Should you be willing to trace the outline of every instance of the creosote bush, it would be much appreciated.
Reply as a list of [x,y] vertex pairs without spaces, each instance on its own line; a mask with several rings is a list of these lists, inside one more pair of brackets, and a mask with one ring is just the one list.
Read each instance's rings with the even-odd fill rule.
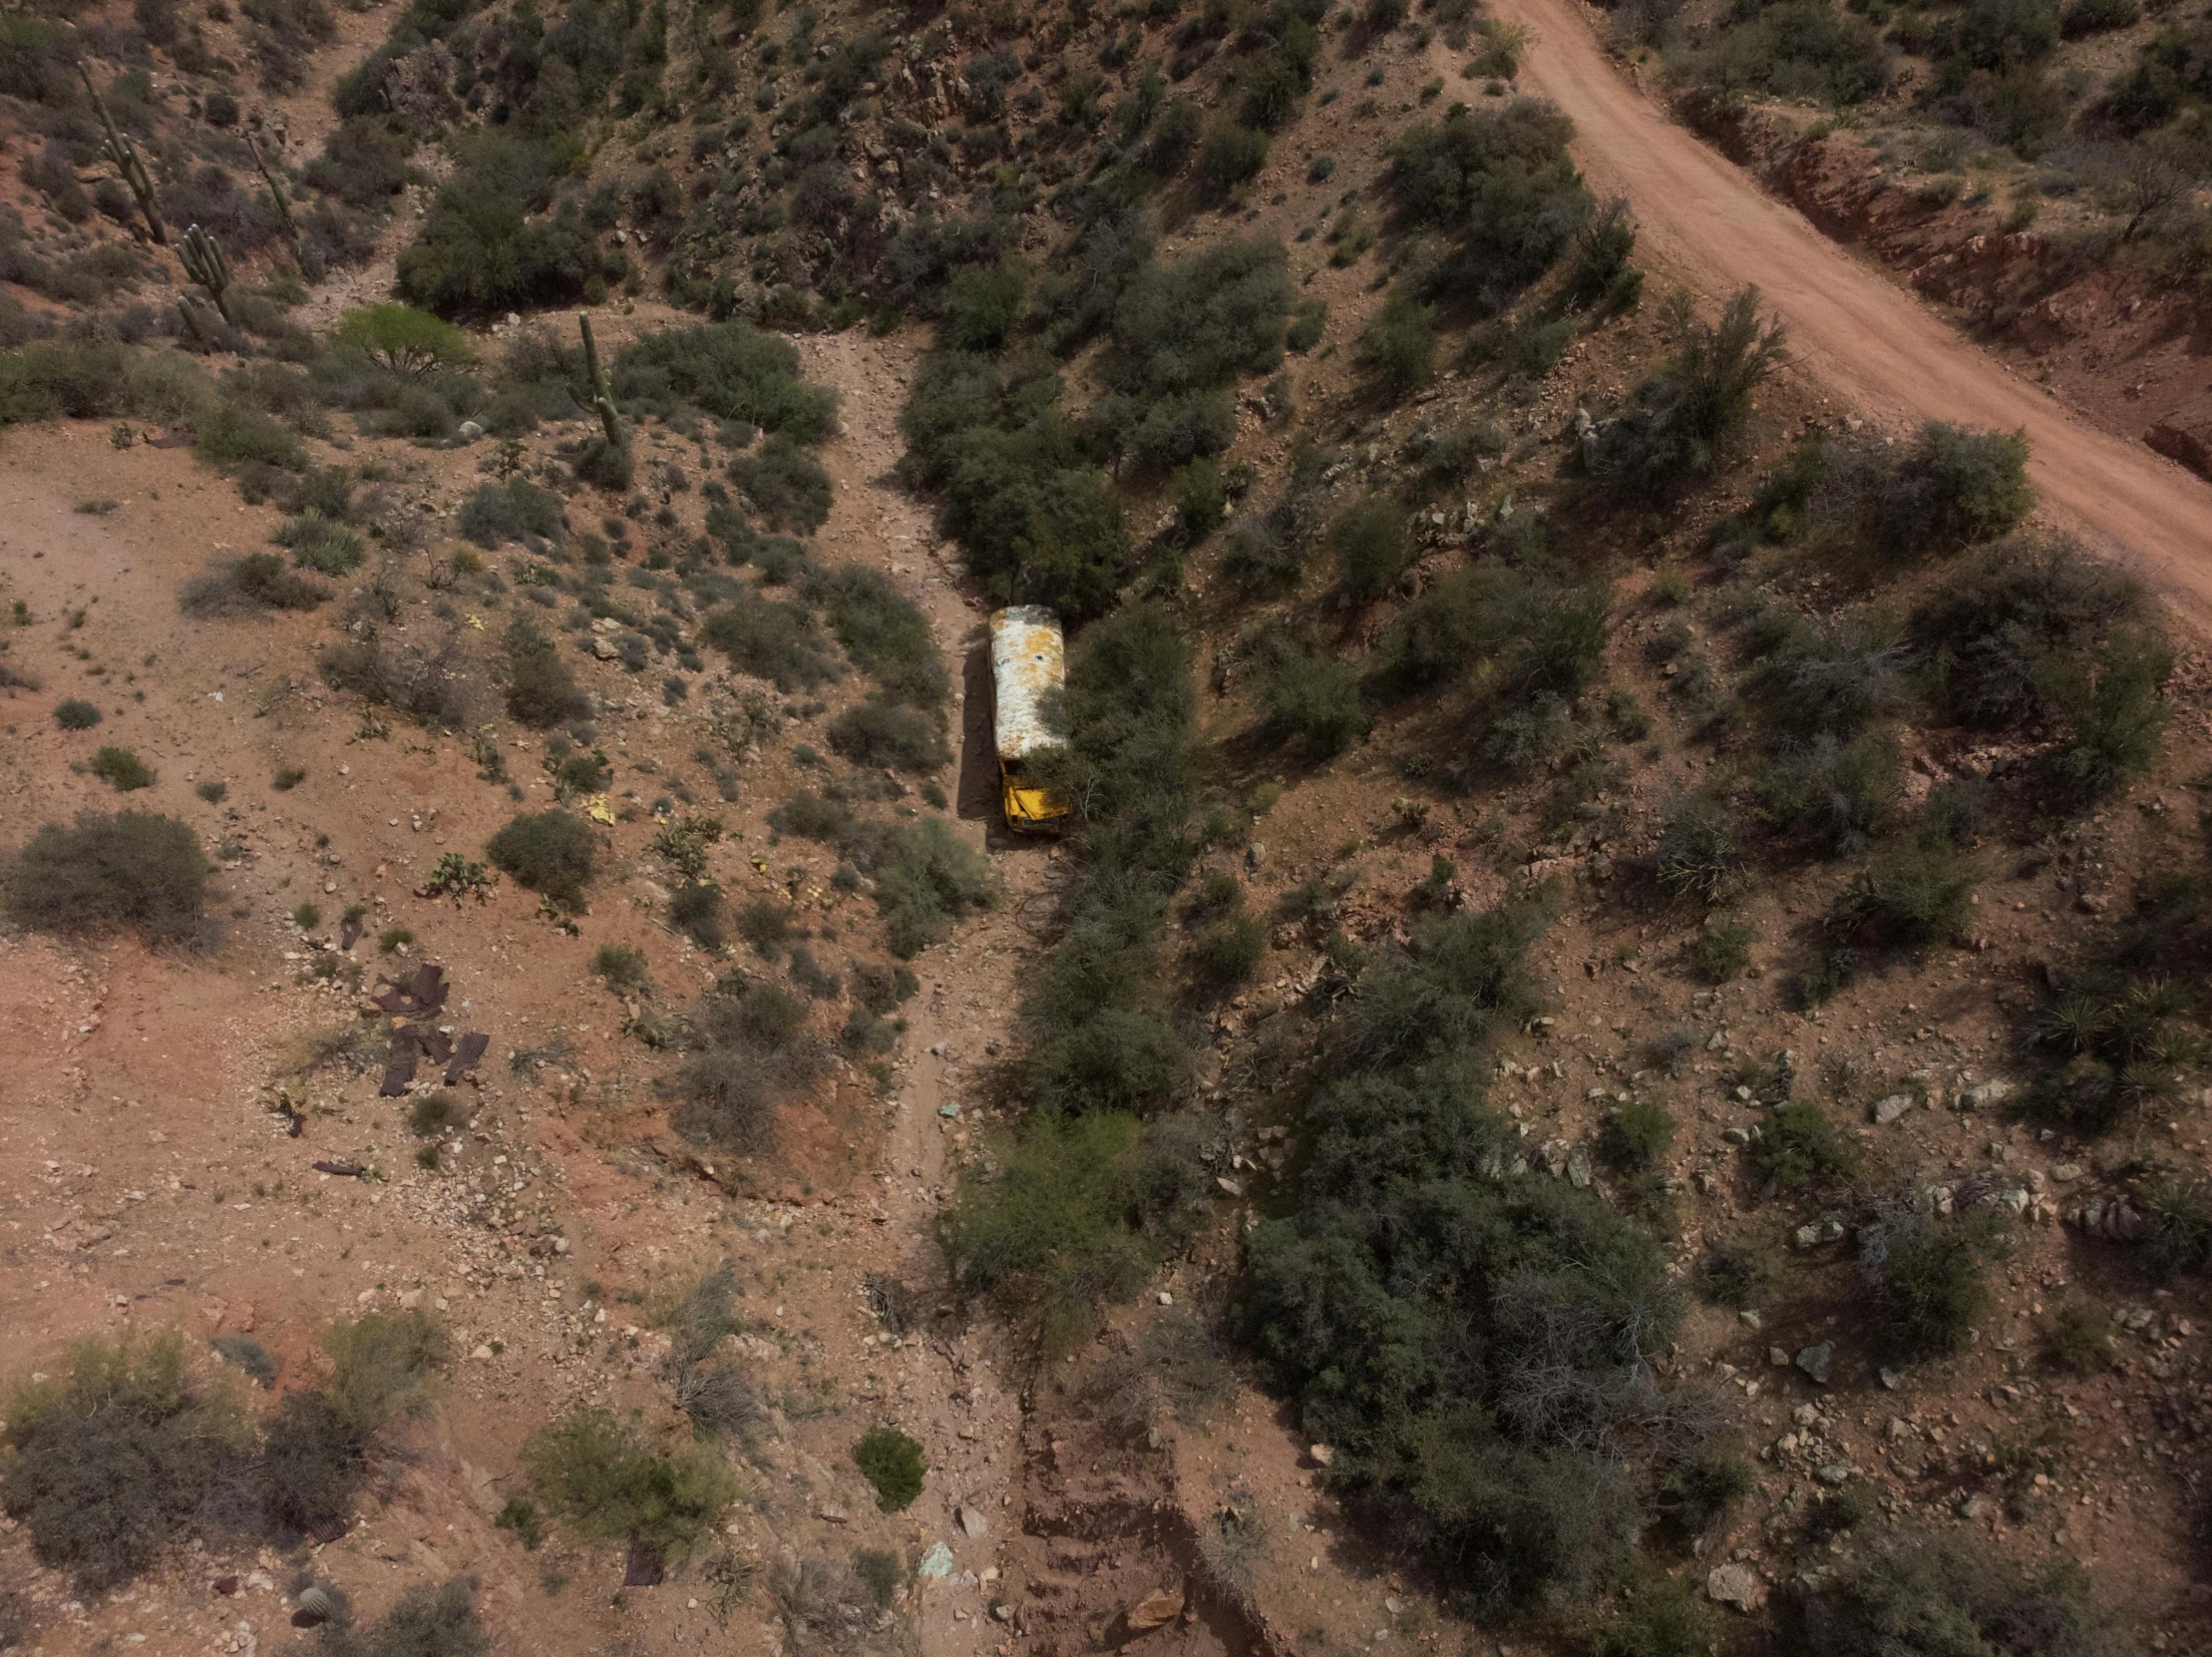
[[2030,1577],[2007,1556],[1966,1531],[1906,1531],[1887,1537],[1831,1587],[1802,1606],[1802,1647],[1812,1657],[1863,1657],[1877,1652],[1958,1653],[1965,1657],[2123,1657],[2135,1647],[2118,1623],[2095,1606],[2086,1573],[2069,1560],[2054,1565],[2039,1577]]
[[1860,1257],[1875,1310],[1878,1329],[1891,1352],[1900,1359],[1924,1359],[1963,1351],[1980,1323],[1995,1305],[1995,1297],[1984,1279],[1984,1267],[2005,1245],[2005,1215],[1993,1206],[1979,1206],[1946,1218],[1923,1205],[1897,1208],[1882,1219],[1859,1230]]
[[596,838],[586,821],[560,809],[519,816],[497,832],[487,844],[487,857],[495,866],[557,908],[574,911],[583,907],[584,891],[595,874]]
[[888,1514],[905,1510],[921,1494],[927,1468],[921,1444],[887,1424],[874,1429],[856,1444],[852,1452],[854,1460],[877,1493],[880,1508]]
[[150,786],[156,778],[154,772],[129,748],[118,745],[106,745],[98,750],[90,764],[91,773],[108,783],[119,792],[130,792]]
[[682,1444],[665,1453],[655,1450],[640,1430],[604,1411],[580,1410],[534,1436],[523,1452],[536,1491],[549,1510],[587,1539],[630,1543],[669,1563],[682,1559],[706,1541],[737,1493],[736,1481],[718,1454]]
[[158,941],[176,942],[191,937],[199,924],[207,877],[212,871],[189,827],[171,817],[150,813],[101,813],[82,812],[72,829],[50,824],[41,828],[7,868],[4,885],[9,913],[19,924],[59,933],[127,925]]

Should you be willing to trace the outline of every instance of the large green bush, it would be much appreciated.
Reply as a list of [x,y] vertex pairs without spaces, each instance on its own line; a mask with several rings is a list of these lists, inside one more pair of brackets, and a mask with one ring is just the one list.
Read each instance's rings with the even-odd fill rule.
[[1740,440],[1752,414],[1754,392],[1784,359],[1781,323],[1760,322],[1758,290],[1747,286],[1731,299],[1716,325],[1692,318],[1678,352],[1640,385],[1626,408],[1600,429],[1583,453],[1591,475],[1609,493],[1632,502],[1662,503],[1705,480]]
[[1997,1301],[1983,1274],[1987,1263],[2003,1249],[2006,1217],[1995,1207],[1981,1206],[1946,1218],[1922,1203],[1898,1208],[1879,1221],[1859,1228],[1859,1251],[1874,1309],[1876,1328],[1891,1353],[1902,1359],[1932,1358],[1964,1350]]
[[1402,505],[1390,496],[1368,496],[1345,510],[1329,527],[1329,540],[1336,557],[1340,584],[1349,597],[1362,602],[1380,598],[1397,580],[1415,556]]
[[1964,1530],[1906,1530],[1886,1538],[1828,1587],[1803,1601],[1794,1632],[1809,1657],[2124,1657],[2136,1648],[2121,1624],[2096,1607],[2086,1574],[2069,1560],[2054,1564],[2039,1576],[2030,1576],[2009,1556]]
[[487,842],[487,858],[498,868],[559,909],[579,910],[596,867],[596,837],[585,820],[555,808],[539,813],[517,816]]
[[800,444],[818,444],[837,430],[837,393],[808,383],[801,377],[798,350],[785,338],[734,320],[684,329],[656,330],[625,346],[616,357],[612,377],[616,399],[627,409],[644,407],[663,412],[685,402],[727,421],[747,423]]
[[894,1428],[880,1425],[861,1439],[851,1451],[855,1462],[877,1492],[880,1509],[888,1513],[903,1511],[921,1494],[927,1468],[921,1444]]
[[7,868],[5,887],[9,915],[21,926],[64,932],[120,925],[131,927],[158,941],[180,941],[192,935],[199,923],[210,866],[187,825],[161,814],[131,812],[109,813],[81,812],[73,828],[44,825]]
[[576,683],[555,642],[538,630],[525,619],[519,618],[511,623],[503,641],[510,673],[506,701],[510,714],[525,725],[539,730],[583,717],[589,711],[589,702]]
[[588,1539],[627,1542],[669,1562],[683,1558],[703,1544],[738,1493],[735,1480],[717,1453],[683,1445],[664,1454],[654,1449],[637,1429],[604,1411],[579,1410],[534,1436],[523,1450],[534,1488],[549,1509]]

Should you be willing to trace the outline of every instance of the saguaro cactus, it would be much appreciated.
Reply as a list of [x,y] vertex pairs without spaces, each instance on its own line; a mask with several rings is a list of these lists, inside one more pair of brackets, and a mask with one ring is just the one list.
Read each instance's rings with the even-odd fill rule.
[[260,151],[252,134],[248,133],[246,139],[251,156],[268,189],[285,236],[296,247],[300,238],[300,233],[290,210],[286,196],[278,180]]
[[187,275],[206,291],[226,323],[234,322],[226,297],[230,274],[226,259],[217,241],[195,223],[188,227],[183,239],[182,256]]
[[98,153],[117,168],[119,174],[135,196],[153,240],[165,246],[168,242],[166,228],[160,216],[154,185],[150,173],[131,140],[120,129],[100,92],[94,84],[88,66],[81,59],[76,65],[107,135]]
[[621,439],[618,413],[612,397],[609,381],[599,360],[589,316],[579,313],[579,323],[587,373],[592,394],[592,407],[598,416],[609,448],[620,447]]
[[213,346],[197,308],[186,295],[179,295],[177,305],[183,320],[202,350],[212,350]]

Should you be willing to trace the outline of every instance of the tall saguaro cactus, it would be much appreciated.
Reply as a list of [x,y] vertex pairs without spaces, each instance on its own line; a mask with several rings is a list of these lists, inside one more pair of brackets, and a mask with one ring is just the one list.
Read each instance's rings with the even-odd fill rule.
[[203,351],[212,351],[213,343],[208,335],[198,309],[188,297],[181,294],[177,300],[177,307],[184,324]]
[[182,255],[187,275],[206,291],[225,322],[235,322],[225,296],[230,279],[229,267],[218,242],[194,222],[186,231],[183,240]]
[[167,231],[159,212],[155,189],[150,173],[132,141],[118,126],[105,100],[93,82],[88,66],[80,59],[77,67],[107,135],[98,153],[117,168],[119,174],[135,196],[153,240],[159,244],[168,245]]
[[597,414],[609,448],[618,448],[621,443],[619,419],[607,376],[599,360],[589,316],[579,312],[579,323],[587,373],[592,394],[592,407]]
[[300,232],[292,215],[286,196],[278,180],[260,150],[252,134],[248,133],[246,139],[251,157],[268,189],[284,234],[296,249],[300,239]]

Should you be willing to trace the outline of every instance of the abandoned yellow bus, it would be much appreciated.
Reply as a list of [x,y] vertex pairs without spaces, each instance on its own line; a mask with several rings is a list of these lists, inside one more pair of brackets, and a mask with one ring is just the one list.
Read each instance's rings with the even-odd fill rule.
[[1008,828],[1026,832],[1050,832],[1063,828],[1069,806],[1033,780],[1030,768],[1036,757],[1061,743],[1048,724],[1047,703],[1064,683],[1064,641],[1061,626],[1049,608],[1017,605],[992,614],[989,624],[994,702],[993,736],[1002,783],[1002,809]]

